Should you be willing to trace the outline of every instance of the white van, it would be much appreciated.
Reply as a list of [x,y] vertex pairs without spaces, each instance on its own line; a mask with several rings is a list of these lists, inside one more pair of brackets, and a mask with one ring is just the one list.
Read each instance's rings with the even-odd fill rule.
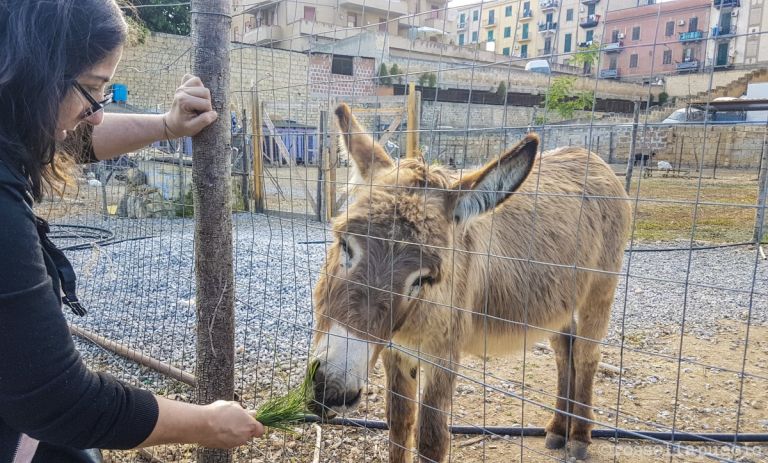
[[547,75],[551,75],[551,69],[548,60],[531,60],[526,64],[525,69],[526,71],[540,73]]

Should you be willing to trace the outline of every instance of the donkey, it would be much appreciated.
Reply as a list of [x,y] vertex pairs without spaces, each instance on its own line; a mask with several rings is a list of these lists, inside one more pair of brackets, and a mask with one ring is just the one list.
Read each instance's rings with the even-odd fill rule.
[[[390,462],[408,460],[415,425],[415,442],[420,461],[443,461],[449,445],[448,421],[456,375],[462,354],[484,355],[510,352],[532,345],[537,338],[549,336],[556,357],[557,377],[556,411],[546,427],[546,447],[566,448],[570,457],[585,458],[591,438],[593,380],[600,357],[599,342],[605,336],[630,224],[630,207],[621,183],[609,166],[595,154],[576,147],[559,148],[538,156],[539,137],[532,133],[507,152],[476,171],[457,178],[447,170],[426,164],[420,157],[400,160],[398,165],[363,130],[347,105],[341,104],[335,111],[342,139],[363,183],[354,193],[354,201],[333,223],[334,238],[314,291],[316,333],[313,340],[313,355],[319,363],[313,382],[315,398],[310,408],[327,417],[355,408],[360,401],[368,373],[381,353],[387,381],[387,419],[390,431]],[[424,368],[421,399],[416,402],[418,372]]]

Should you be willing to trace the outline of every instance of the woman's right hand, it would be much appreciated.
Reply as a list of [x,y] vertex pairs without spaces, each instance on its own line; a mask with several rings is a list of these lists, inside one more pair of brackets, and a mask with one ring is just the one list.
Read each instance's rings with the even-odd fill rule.
[[162,444],[178,443],[187,444],[197,444],[210,448],[231,448],[247,444],[252,438],[263,436],[265,427],[253,417],[254,412],[243,409],[237,402],[225,401],[221,400],[202,406],[168,399],[156,396],[159,412],[155,427],[150,435],[138,447],[145,447]]
[[211,448],[231,448],[243,445],[255,437],[261,437],[264,433],[264,426],[254,419],[252,413],[244,409],[236,402],[219,400],[203,407],[207,420],[207,426],[210,431],[199,441],[200,445]]

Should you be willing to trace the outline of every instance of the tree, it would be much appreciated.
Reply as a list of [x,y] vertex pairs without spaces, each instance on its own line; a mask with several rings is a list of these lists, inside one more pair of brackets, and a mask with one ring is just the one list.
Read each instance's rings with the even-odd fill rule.
[[391,85],[392,81],[391,77],[390,77],[385,63],[381,63],[378,73],[378,83],[381,85]]
[[578,47],[578,51],[570,58],[570,64],[582,68],[585,74],[590,73],[592,68],[598,61],[600,50],[600,43],[594,40],[590,45]]
[[390,70],[389,75],[400,84],[402,84],[403,79],[400,68],[398,67],[396,63],[391,66]]
[[498,98],[504,102],[506,98],[507,92],[507,88],[505,82],[501,81],[498,86],[496,90],[496,94]]
[[436,87],[437,81],[437,76],[433,73],[429,72],[427,82],[428,87],[432,88]]
[[553,111],[559,115],[564,119],[572,119],[575,111],[587,109],[591,107],[594,95],[592,91],[573,93],[573,87],[577,78],[572,76],[561,76],[553,79],[550,87],[545,97],[544,105],[549,111]]
[[[195,222],[195,268],[197,321],[196,354],[196,400],[200,403],[209,403],[219,399],[234,400],[234,289],[231,180],[231,158],[220,154],[231,152],[230,136],[231,122],[229,117],[219,117],[216,121],[193,137],[192,175]],[[191,0],[191,10],[196,12],[192,32],[192,70],[210,89],[213,109],[220,114],[228,114],[229,105],[227,99],[230,88],[230,0]],[[233,457],[230,451],[198,447],[196,461],[202,463],[230,463]]]
[[190,35],[190,5],[165,6],[164,4],[172,4],[181,2],[169,2],[169,0],[134,0],[133,3],[136,8],[128,9],[129,16],[134,17],[143,22],[150,31],[180,35]]

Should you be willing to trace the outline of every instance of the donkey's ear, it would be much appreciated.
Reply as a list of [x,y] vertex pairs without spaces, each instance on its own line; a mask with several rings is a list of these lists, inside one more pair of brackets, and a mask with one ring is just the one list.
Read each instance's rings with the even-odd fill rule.
[[506,199],[521,186],[531,172],[538,151],[539,137],[534,134],[529,134],[513,148],[498,158],[491,161],[481,168],[465,176],[454,185],[447,202],[448,211],[456,222],[462,222],[478,215],[492,210]]
[[360,176],[365,182],[369,182],[378,169],[390,169],[395,167],[395,163],[379,144],[374,141],[371,136],[366,133],[353,115],[348,105],[342,103],[336,108],[335,113],[341,134],[340,138],[359,172]]

